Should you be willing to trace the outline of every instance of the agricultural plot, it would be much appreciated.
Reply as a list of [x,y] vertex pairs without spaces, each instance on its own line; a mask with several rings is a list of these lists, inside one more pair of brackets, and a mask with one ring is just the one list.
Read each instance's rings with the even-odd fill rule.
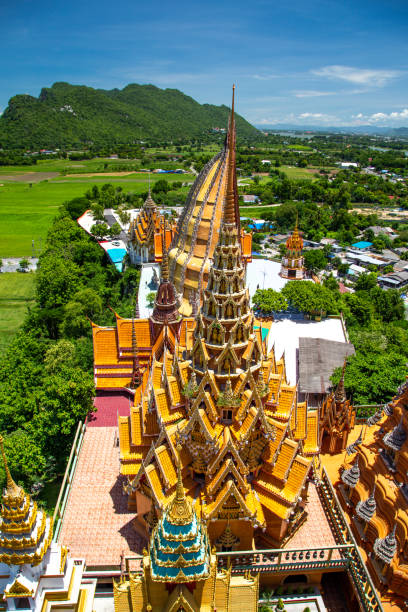
[[13,337],[24,320],[27,311],[27,307],[34,301],[34,289],[35,273],[0,273],[0,355],[10,343]]
[[[44,241],[50,222],[63,202],[82,195],[94,184],[112,183],[116,186],[122,186],[124,191],[139,194],[147,191],[148,177],[146,173],[141,173],[122,176],[109,176],[102,174],[98,176],[83,176],[71,178],[59,175],[57,179],[27,182],[22,179],[8,181],[1,178],[4,169],[0,170],[0,226],[2,230],[0,244],[0,257],[8,257],[31,256],[33,239],[37,248],[41,240]],[[194,175],[165,175],[151,175],[151,186],[157,181],[164,178],[170,183],[177,181],[185,183],[192,183]],[[182,192],[187,194],[188,187],[183,187]]]

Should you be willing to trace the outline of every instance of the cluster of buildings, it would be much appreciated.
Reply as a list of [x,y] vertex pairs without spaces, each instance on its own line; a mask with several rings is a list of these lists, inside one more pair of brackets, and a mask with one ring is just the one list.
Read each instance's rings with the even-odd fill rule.
[[[297,588],[296,605],[318,607],[310,590],[322,589],[328,607],[378,612],[383,609],[379,592],[408,599],[406,474],[408,469],[407,420],[408,391],[404,385],[393,402],[372,416],[355,439],[356,413],[344,391],[344,371],[336,390],[321,389],[321,400],[313,404],[288,377],[285,356],[279,356],[269,341],[270,325],[254,317],[246,279],[251,250],[250,236],[240,229],[235,166],[234,103],[224,150],[206,165],[193,186],[177,226],[168,227],[149,198],[130,230],[135,257],[160,258],[161,275],[152,314],[141,319],[137,306],[131,319],[116,315],[115,326],[93,326],[96,408],[76,440],[55,516],[59,518],[53,534],[52,521],[12,479],[3,451],[7,480],[0,512],[0,573],[4,610],[113,610],[117,612],[160,611],[256,611],[264,589],[288,590],[285,606],[289,611],[292,589]],[[288,240],[280,274],[287,279],[302,279],[302,239],[296,230]],[[340,496],[350,519],[346,520],[324,465],[327,456],[339,466]],[[316,345],[302,347],[309,354]],[[146,251],[148,237],[154,248]],[[366,566],[359,547],[369,559]]]

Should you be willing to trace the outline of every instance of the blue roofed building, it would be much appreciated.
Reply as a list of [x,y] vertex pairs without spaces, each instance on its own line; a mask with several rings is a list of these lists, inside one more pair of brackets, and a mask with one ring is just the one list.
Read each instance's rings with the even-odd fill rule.
[[150,558],[151,576],[153,581],[168,582],[192,582],[205,579],[209,576],[211,567],[211,551],[207,531],[204,525],[198,520],[190,502],[185,495],[182,481],[180,465],[178,465],[178,479],[176,491],[173,498],[168,505],[153,531],[150,542]]
[[373,243],[368,241],[360,241],[353,244],[352,243],[352,248],[358,249],[358,250],[362,251],[366,251],[370,249],[373,245]]

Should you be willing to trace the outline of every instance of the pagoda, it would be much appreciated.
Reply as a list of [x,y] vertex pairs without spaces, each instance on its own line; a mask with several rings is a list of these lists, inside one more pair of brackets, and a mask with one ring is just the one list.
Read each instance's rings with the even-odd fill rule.
[[408,598],[407,534],[408,530],[408,418],[407,414],[408,398],[408,383],[404,383],[393,400],[380,409],[367,420],[366,426],[356,442],[346,449],[358,458],[359,473],[349,495],[348,511],[352,519],[352,527],[359,543],[369,555],[367,564],[377,587],[390,590],[404,598]]
[[294,231],[286,240],[286,252],[282,259],[280,274],[281,277],[291,280],[303,280],[305,276],[304,262],[304,258],[302,254],[303,246],[303,240],[298,230],[298,221],[296,218],[296,223]]
[[[187,346],[192,337],[192,332],[195,322],[193,318],[182,318],[178,309],[179,304],[177,294],[174,286],[169,279],[168,262],[168,251],[165,247],[162,255],[161,276],[152,314],[149,318],[140,319],[136,299],[135,312],[133,318],[123,318],[115,312],[116,326],[99,326],[92,323],[94,358],[94,372],[95,384],[97,391],[117,391],[139,387],[144,373],[148,376],[148,372],[152,361],[161,357],[165,349],[170,354]],[[162,229],[162,236],[164,245],[167,227],[164,222]]]
[[[201,302],[203,290],[207,284],[215,248],[218,242],[220,225],[223,215],[223,209],[227,187],[228,169],[229,164],[235,153],[235,143],[231,139],[232,130],[229,130],[223,149],[206,164],[191,187],[185,206],[179,220],[169,255],[170,267],[170,275],[178,292],[181,296],[180,311],[183,315],[188,316],[192,314],[196,301]],[[239,216],[238,194],[236,186],[236,177],[234,173],[234,212],[237,223],[238,238],[241,244],[242,256],[246,262],[251,261],[252,253],[252,235],[240,229]]]
[[164,250],[167,250],[173,238],[174,230],[173,226],[166,226],[165,230],[163,233],[164,217],[158,209],[156,204],[151,196],[150,185],[148,195],[140,211],[130,224],[128,232],[128,251],[130,259],[133,264],[141,264],[151,262],[161,262],[162,257]]
[[325,453],[336,454],[345,450],[350,432],[354,426],[355,422],[355,409],[347,398],[345,393],[344,380],[346,365],[346,361],[344,363],[340,380],[336,389],[326,396],[323,402],[320,410],[319,431],[321,452]]
[[176,490],[151,532],[149,551],[144,551],[142,566],[142,571],[137,574],[130,573],[129,579],[120,581],[114,585],[114,603],[116,612],[129,612],[150,611],[154,612],[188,610],[194,611],[235,610],[242,604],[250,612],[256,612],[258,608],[259,574],[252,576],[249,571],[243,576],[231,576],[231,570],[218,570],[215,551],[211,551],[206,526],[197,516],[192,504],[186,497],[183,485],[181,470],[181,462],[178,457]]
[[198,517],[206,524],[211,544],[219,549],[252,549],[255,543],[275,546],[296,529],[303,517],[311,459],[318,451],[318,412],[308,410],[306,402],[298,403],[296,389],[286,383],[284,361],[276,362],[273,352],[266,354],[261,329],[256,326],[245,281],[245,268],[236,202],[234,99],[228,136],[229,149],[222,221],[201,309],[198,314],[191,348],[176,347],[173,356],[166,350],[160,359],[153,359],[149,377],[141,386],[141,402],[132,408],[130,417],[118,417],[121,455],[121,472],[128,476],[129,507],[135,511],[135,528],[144,533],[163,515],[178,486],[178,456],[176,449],[180,446],[180,466],[186,498],[193,504]]
[[6,474],[6,487],[1,498],[0,521],[0,590],[6,610],[16,610],[21,609],[37,611],[41,610],[79,609],[85,612],[92,612],[96,580],[88,580],[85,585],[82,581],[82,575],[85,568],[84,560],[72,559],[67,548],[52,541],[53,521],[21,487],[17,485],[10,474],[4,450],[3,439],[0,435],[0,447]]

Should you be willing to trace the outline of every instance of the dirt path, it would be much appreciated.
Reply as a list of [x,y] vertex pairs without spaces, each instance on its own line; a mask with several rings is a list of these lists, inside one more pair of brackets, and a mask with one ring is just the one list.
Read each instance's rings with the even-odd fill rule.
[[9,175],[0,175],[0,180],[18,182],[36,183],[41,181],[56,178],[61,174],[58,172],[30,172],[28,173],[17,174]]
[[134,169],[133,171],[110,172],[102,172],[86,173],[66,174],[65,176],[68,178],[79,178],[100,177],[105,177],[126,176],[137,173]]

